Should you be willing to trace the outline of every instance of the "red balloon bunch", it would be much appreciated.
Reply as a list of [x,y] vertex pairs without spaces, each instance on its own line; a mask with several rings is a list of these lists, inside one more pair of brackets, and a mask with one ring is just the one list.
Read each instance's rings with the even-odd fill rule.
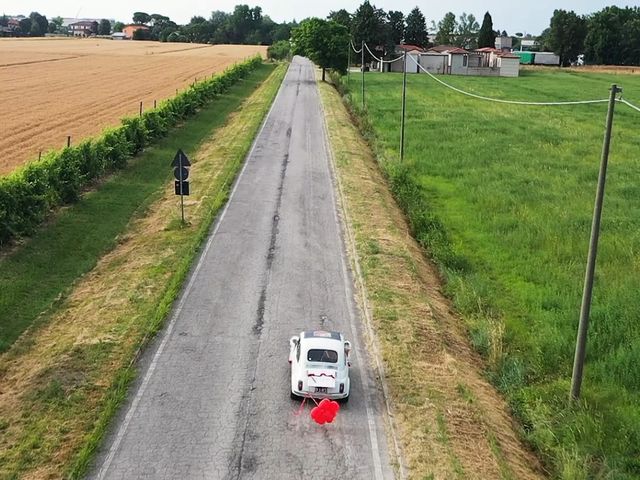
[[335,418],[340,407],[337,402],[324,398],[326,399],[321,400],[319,404],[311,410],[311,418],[317,423],[321,425],[325,423],[331,423]]

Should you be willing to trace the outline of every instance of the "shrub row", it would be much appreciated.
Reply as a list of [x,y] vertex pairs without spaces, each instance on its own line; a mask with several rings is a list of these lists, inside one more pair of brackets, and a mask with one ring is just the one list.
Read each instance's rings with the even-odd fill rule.
[[239,80],[245,77],[261,63],[261,58],[256,56],[240,64],[235,65],[216,77],[196,83],[176,96],[161,103],[156,109],[146,112],[142,116],[123,119],[120,126],[106,130],[97,138],[86,140],[78,145],[47,153],[41,160],[31,162],[0,179],[0,247],[11,240],[31,234],[54,208],[77,201],[84,187],[107,173],[124,168],[130,158],[158,139],[166,136],[170,128],[190,116],[217,96],[225,92]]

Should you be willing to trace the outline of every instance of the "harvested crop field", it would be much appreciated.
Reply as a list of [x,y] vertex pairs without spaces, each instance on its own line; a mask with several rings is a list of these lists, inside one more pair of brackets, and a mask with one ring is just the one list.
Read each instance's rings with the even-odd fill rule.
[[257,53],[265,55],[267,47],[236,45],[206,45],[175,43],[116,41],[104,39],[0,39],[0,102],[3,106],[3,127],[0,131],[0,175],[6,174],[16,167],[36,158],[38,153],[65,146],[69,135],[75,144],[82,138],[99,133],[106,127],[117,124],[120,118],[138,113],[141,100],[145,110],[153,107],[153,102],[170,97],[197,79],[212,75],[241,60]]

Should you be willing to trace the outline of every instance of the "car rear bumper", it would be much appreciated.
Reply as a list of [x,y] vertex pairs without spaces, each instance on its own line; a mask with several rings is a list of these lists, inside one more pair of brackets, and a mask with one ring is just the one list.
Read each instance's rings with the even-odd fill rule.
[[311,397],[315,399],[322,399],[327,398],[332,400],[336,400],[343,399],[349,396],[349,392],[342,393],[336,392],[320,393],[304,391],[300,391],[292,388],[292,393],[297,396],[301,398],[307,397]]

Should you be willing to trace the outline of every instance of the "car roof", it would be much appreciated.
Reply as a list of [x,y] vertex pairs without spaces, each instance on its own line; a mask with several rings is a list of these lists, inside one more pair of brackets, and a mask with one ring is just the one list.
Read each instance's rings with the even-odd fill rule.
[[342,333],[335,331],[313,330],[310,330],[302,332],[302,337],[306,339],[316,338],[330,340],[328,339],[338,340],[342,340]]

